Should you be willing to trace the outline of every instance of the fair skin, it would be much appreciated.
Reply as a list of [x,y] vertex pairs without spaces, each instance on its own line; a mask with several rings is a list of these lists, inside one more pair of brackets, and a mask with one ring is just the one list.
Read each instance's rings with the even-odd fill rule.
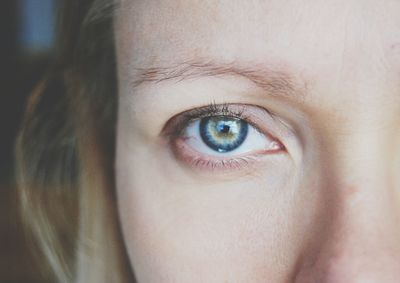
[[[400,275],[400,91],[400,2],[395,0],[306,0],[300,1],[180,0],[148,1],[122,1],[115,22],[119,86],[119,100],[116,162],[118,206],[125,244],[138,282],[211,282],[294,282],[299,283],[398,282]],[[225,123],[227,119],[244,121],[249,129],[243,144],[232,150],[211,149],[200,134],[200,123],[209,116]]]

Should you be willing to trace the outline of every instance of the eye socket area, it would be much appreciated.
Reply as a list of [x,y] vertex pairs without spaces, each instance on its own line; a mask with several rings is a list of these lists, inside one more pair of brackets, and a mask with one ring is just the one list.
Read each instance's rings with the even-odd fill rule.
[[169,120],[163,130],[163,135],[167,138],[174,157],[184,166],[195,170],[202,169],[206,171],[218,169],[224,171],[232,171],[238,169],[245,169],[252,170],[263,164],[269,164],[268,160],[275,161],[281,156],[287,153],[286,146],[277,137],[281,136],[286,140],[287,129],[278,117],[264,108],[258,106],[245,104],[210,104],[210,105],[197,108],[180,113]]

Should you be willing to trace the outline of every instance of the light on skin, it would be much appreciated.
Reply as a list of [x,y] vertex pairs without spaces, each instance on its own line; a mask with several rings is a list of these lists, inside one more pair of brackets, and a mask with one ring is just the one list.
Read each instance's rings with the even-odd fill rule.
[[[400,277],[400,72],[400,2],[393,0],[359,0],[249,1],[229,0],[141,1],[122,1],[115,22],[119,86],[119,99],[116,166],[118,207],[125,243],[132,267],[139,283],[252,282],[256,283],[317,282],[337,283],[348,282],[398,282]],[[257,129],[257,142],[250,139],[241,153],[214,153],[195,136],[194,126],[185,132],[187,113],[199,113],[199,109],[225,107],[234,113],[243,112],[244,119]]]

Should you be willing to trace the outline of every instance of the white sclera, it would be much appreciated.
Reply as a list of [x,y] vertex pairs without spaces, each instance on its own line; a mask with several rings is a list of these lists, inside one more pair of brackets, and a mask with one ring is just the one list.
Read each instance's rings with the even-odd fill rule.
[[275,150],[279,149],[279,145],[276,141],[261,133],[259,131],[249,124],[248,127],[248,133],[243,143],[237,148],[231,151],[225,153],[221,153],[214,150],[205,144],[201,137],[200,132],[200,127],[201,119],[197,119],[188,125],[184,132],[184,137],[187,139],[186,142],[192,149],[202,154],[210,156],[221,157],[234,157],[239,155],[243,156],[247,153],[266,150]]

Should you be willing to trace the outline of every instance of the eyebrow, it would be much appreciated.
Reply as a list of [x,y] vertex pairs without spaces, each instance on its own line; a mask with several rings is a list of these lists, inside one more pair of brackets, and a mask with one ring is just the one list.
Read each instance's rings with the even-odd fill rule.
[[283,71],[257,66],[250,66],[248,67],[233,63],[223,64],[218,64],[211,62],[189,61],[165,67],[136,68],[136,73],[135,78],[132,82],[132,87],[136,88],[143,84],[150,83],[158,83],[166,81],[171,81],[180,82],[185,80],[203,77],[235,76],[247,79],[271,95],[282,96],[288,96],[297,95],[304,92],[304,85],[302,88],[293,75]]

